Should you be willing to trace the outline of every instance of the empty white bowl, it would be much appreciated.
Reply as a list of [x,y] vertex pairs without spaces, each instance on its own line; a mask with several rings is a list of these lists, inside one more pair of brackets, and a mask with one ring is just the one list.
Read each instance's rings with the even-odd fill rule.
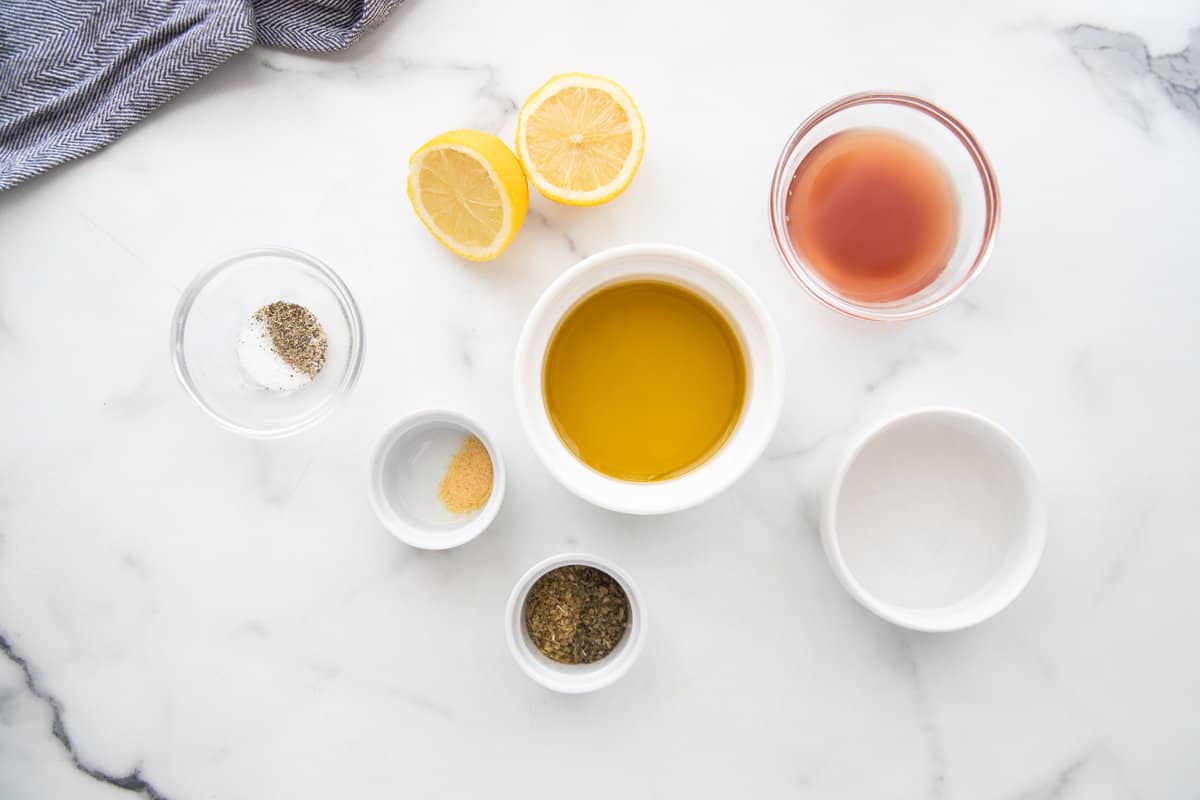
[[[514,658],[522,670],[532,679],[546,688],[562,693],[577,694],[591,692],[612,684],[629,670],[643,649],[647,627],[647,613],[636,586],[628,574],[607,559],[582,553],[567,553],[550,557],[534,565],[517,582],[508,600],[505,615],[506,638]],[[629,625],[620,642],[606,657],[590,664],[563,664],[550,659],[540,651],[529,636],[524,618],[524,607],[527,593],[540,577],[557,568],[570,565],[585,565],[601,570],[615,579],[625,593],[629,603]]]
[[[430,409],[417,412],[397,422],[385,432],[376,446],[371,460],[369,494],[372,505],[382,524],[397,538],[414,547],[432,550],[450,549],[470,541],[484,531],[497,516],[505,491],[505,468],[498,449],[480,425],[464,415],[451,411]],[[455,514],[444,506],[437,494],[447,467],[467,436],[472,434],[479,438],[488,452],[493,466],[493,486],[489,498],[479,510],[465,514]]]
[[934,408],[904,413],[869,430],[851,447],[833,481],[823,509],[822,540],[834,573],[854,598],[881,617],[904,627],[925,631],[947,631],[975,625],[999,612],[1017,597],[1033,576],[1044,548],[1046,532],[1046,500],[1031,461],[1015,439],[995,423],[965,410]]
[[[514,387],[518,412],[533,449],[552,474],[570,491],[597,506],[632,514],[668,513],[697,505],[724,490],[745,473],[762,452],[775,430],[783,400],[784,370],[781,342],[768,312],[744,281],[729,269],[694,251],[672,245],[637,244],[612,248],[583,260],[554,280],[531,310],[517,345],[514,368]],[[701,465],[678,477],[656,482],[627,482],[604,475],[579,460],[560,439],[547,412],[542,389],[543,366],[549,342],[560,321],[580,300],[605,286],[638,279],[653,279],[679,285],[703,296],[723,313],[739,337],[747,367],[746,397],[737,426],[719,451]]]

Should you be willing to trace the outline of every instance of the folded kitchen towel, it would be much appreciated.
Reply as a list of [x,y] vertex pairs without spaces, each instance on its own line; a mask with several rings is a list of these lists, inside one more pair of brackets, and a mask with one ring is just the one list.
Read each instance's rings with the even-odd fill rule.
[[159,106],[253,43],[320,53],[346,47],[383,20],[403,0],[0,0],[0,191],[51,168],[104,147]]

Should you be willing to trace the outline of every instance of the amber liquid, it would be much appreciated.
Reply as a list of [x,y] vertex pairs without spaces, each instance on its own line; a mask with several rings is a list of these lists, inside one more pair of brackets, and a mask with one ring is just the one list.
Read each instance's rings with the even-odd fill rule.
[[580,460],[601,473],[621,480],[640,482],[666,480],[694,469],[716,453],[732,433],[740,416],[746,392],[746,366],[738,336],[719,310],[705,299],[681,287],[657,281],[637,280],[608,286],[581,300],[561,321],[548,346],[543,369],[543,392],[547,411],[561,440]]
[[882,303],[910,297],[936,280],[948,263],[957,238],[959,210],[953,184],[937,159],[919,143],[885,130],[863,128],[837,133],[818,144],[802,161],[794,174],[787,201],[787,229],[793,248],[836,293],[853,300]]

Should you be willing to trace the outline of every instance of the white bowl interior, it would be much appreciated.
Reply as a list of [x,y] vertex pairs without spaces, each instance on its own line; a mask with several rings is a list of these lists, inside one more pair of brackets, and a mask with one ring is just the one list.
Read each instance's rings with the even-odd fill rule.
[[[263,249],[233,257],[198,277],[185,294],[175,318],[174,349],[176,368],[185,387],[202,408],[223,425],[247,436],[272,437],[298,432],[323,418],[354,385],[361,361],[362,337],[359,314],[346,288],[326,266],[306,254],[280,249]],[[299,304],[311,311],[327,332],[328,348],[325,366],[310,384],[290,394],[277,393],[253,383],[245,374],[238,356],[238,340],[247,322],[258,309],[277,300]]]
[[[625,572],[606,559],[582,553],[569,553],[551,557],[537,564],[522,576],[512,591],[506,610],[506,635],[514,657],[523,671],[538,683],[552,690],[565,693],[583,693],[596,690],[612,683],[628,671],[643,649],[647,624],[646,612],[632,580]],[[524,605],[527,594],[539,578],[556,568],[568,565],[584,565],[594,567],[611,575],[623,589],[629,602],[630,610],[629,625],[620,642],[606,657],[590,664],[569,665],[557,662],[544,655],[530,638],[524,618]]]
[[1017,441],[992,422],[967,412],[939,408],[905,415],[876,428],[854,448],[832,490],[825,520],[825,541],[833,567],[852,594],[875,612],[897,623],[922,630],[945,630],[973,624],[1001,610],[1019,594],[1034,572],[1045,542],[1045,503],[1032,465]]
[[[514,374],[517,408],[534,449],[552,474],[572,492],[599,506],[627,513],[645,514],[673,512],[703,502],[729,486],[753,464],[773,434],[779,415],[783,394],[783,363],[778,335],[763,305],[734,273],[707,258],[686,249],[665,245],[629,245],[608,250],[580,262],[557,279],[545,292],[529,315],[517,347]],[[651,279],[678,284],[706,298],[726,316],[739,338],[747,364],[747,393],[740,419],[725,445],[706,462],[689,472],[669,480],[644,483],[621,481],[597,472],[578,459],[561,441],[547,413],[542,390],[542,375],[547,346],[560,320],[577,302],[604,286],[639,279]]]
[[[498,450],[476,422],[455,412],[430,410],[419,412],[392,426],[377,444],[372,460],[370,494],[373,506],[382,523],[396,536],[410,545],[424,549],[445,549],[465,543],[481,533],[495,517],[502,502],[505,486],[504,468]],[[493,465],[493,485],[491,495],[483,507],[474,512],[456,514],[448,510],[438,497],[439,487],[451,460],[467,436],[474,434],[479,438],[487,450]]]

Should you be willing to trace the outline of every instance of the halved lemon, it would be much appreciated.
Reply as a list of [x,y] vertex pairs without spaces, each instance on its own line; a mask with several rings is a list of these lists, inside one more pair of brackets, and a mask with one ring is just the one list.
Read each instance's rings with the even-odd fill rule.
[[609,201],[626,189],[636,173],[644,152],[645,131],[640,114],[632,98],[620,85],[606,78],[578,73],[554,76],[527,99],[519,112],[516,137],[517,155],[533,186],[546,197],[568,205],[589,206]]
[[456,130],[439,135],[418,149],[411,158],[407,193],[420,220],[439,242],[462,257],[477,261],[493,259],[508,246],[523,222],[528,206],[528,187],[520,163],[510,149],[496,137],[480,131]]

